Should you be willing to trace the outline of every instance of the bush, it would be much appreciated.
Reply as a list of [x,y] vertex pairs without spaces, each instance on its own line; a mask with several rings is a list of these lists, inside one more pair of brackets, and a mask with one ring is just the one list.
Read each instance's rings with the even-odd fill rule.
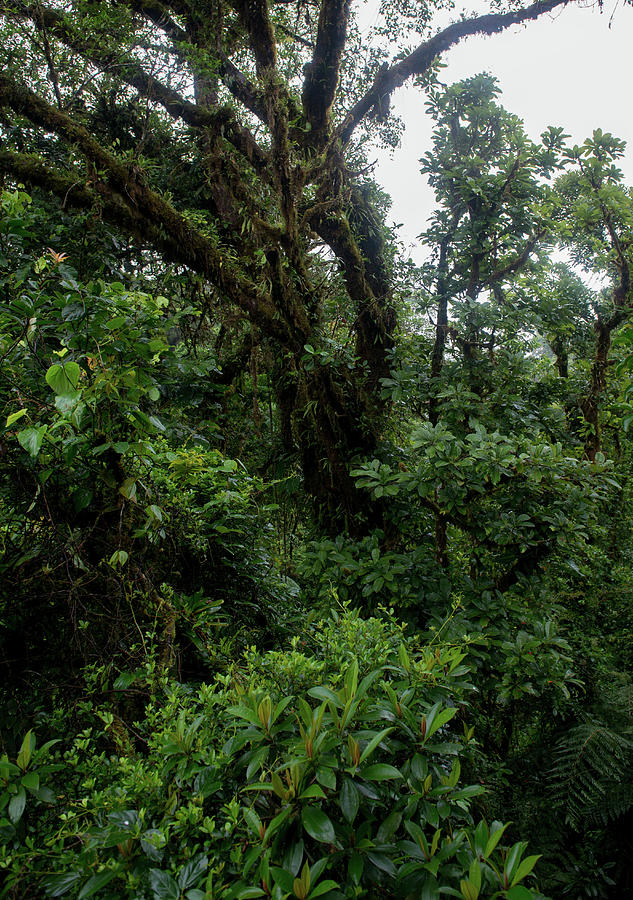
[[[357,658],[349,658],[345,635],[364,630],[357,616],[343,612],[336,623],[323,623],[319,629],[330,649],[317,668],[306,654],[305,678],[298,678],[299,653],[293,650],[278,686],[287,682],[289,670],[303,687],[294,694],[284,694],[271,678],[271,657],[250,655],[247,666],[197,689],[161,681],[142,719],[127,730],[127,753],[103,751],[103,738],[94,725],[80,732],[66,749],[48,748],[60,772],[46,771],[47,783],[54,777],[53,794],[28,803],[16,818],[13,786],[26,777],[34,785],[38,770],[4,761],[0,776],[5,778],[9,817],[0,821],[4,843],[2,859],[9,897],[173,898],[239,900],[256,897],[341,899],[366,896],[421,897],[505,897],[516,900],[539,896],[523,886],[538,857],[524,857],[525,843],[502,847],[505,825],[474,823],[470,802],[483,791],[482,785],[462,785],[460,756],[473,735],[464,718],[468,673],[460,647],[436,644],[416,651],[403,640],[361,678]],[[111,739],[124,747],[124,725],[102,711]],[[335,670],[336,660],[349,659],[343,669]],[[385,634],[399,631],[386,625]]]

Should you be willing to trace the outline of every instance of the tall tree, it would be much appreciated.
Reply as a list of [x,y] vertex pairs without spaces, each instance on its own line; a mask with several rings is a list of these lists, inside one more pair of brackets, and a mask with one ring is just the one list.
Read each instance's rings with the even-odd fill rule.
[[[390,95],[408,81],[429,75],[440,55],[468,35],[496,33],[565,5],[569,0],[551,0],[458,21],[435,33],[430,25],[436,2],[392,4],[387,22],[394,52],[363,46],[349,0],[213,0],[127,0],[101,3],[5,0],[1,11],[4,50],[0,51],[1,171],[14,180],[52,192],[65,207],[89,209],[156,254],[201,276],[216,294],[221,307],[235,311],[243,340],[268,343],[275,360],[275,388],[283,438],[300,452],[306,486],[328,523],[359,528],[380,522],[380,507],[361,515],[361,498],[349,473],[352,458],[373,453],[384,427],[385,403],[381,398],[381,380],[389,375],[396,323],[390,256],[373,188],[364,173],[363,141],[388,118]],[[332,284],[349,329],[344,341],[326,342],[323,309],[332,296]],[[407,51],[413,33],[418,45]]]

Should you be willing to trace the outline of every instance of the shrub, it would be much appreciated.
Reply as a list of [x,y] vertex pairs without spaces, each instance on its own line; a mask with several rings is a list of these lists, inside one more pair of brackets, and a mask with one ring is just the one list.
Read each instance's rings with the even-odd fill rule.
[[[484,790],[480,784],[461,784],[460,756],[473,735],[465,719],[468,670],[460,647],[432,643],[418,651],[403,640],[361,677],[358,659],[348,657],[347,635],[364,630],[356,615],[344,611],[335,623],[320,625],[330,654],[319,660],[292,650],[276,685],[269,664],[280,655],[250,655],[247,666],[196,690],[162,681],[141,721],[127,729],[127,752],[111,754],[100,749],[97,729],[84,730],[55,758],[64,767],[57,776],[54,801],[27,807],[21,832],[11,817],[2,820],[7,897],[171,898],[239,900],[261,897],[335,900],[362,896],[421,897],[505,897],[517,900],[538,896],[522,885],[538,858],[525,855],[525,843],[502,847],[505,825],[474,822],[470,801]],[[127,727],[100,713],[120,748],[126,745],[119,732]],[[292,671],[297,693],[282,693]],[[2,772],[19,775],[7,761]],[[336,660],[349,660],[335,673]],[[387,623],[384,634],[398,632]],[[303,663],[306,677],[297,677]]]

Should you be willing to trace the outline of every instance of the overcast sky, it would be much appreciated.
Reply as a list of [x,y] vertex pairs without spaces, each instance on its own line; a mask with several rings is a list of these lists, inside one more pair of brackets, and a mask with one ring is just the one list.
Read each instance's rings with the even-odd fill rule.
[[[439,77],[448,84],[486,70],[497,77],[502,91],[500,101],[504,107],[522,118],[529,136],[536,140],[549,124],[561,126],[579,144],[598,127],[627,141],[627,152],[620,165],[629,184],[633,184],[633,7],[620,0],[614,13],[614,0],[605,0],[603,14],[596,8],[581,8],[578,3],[528,24],[491,37],[476,36],[467,39],[444,55],[445,68]],[[408,123],[401,147],[393,153],[376,153],[380,161],[375,171],[377,180],[393,197],[392,220],[404,224],[399,235],[413,245],[434,207],[434,196],[419,173],[418,160],[430,146],[431,122],[424,110],[425,95],[410,88],[403,88],[393,96],[393,108]],[[375,19],[369,3],[363,19],[369,24]],[[419,259],[419,254],[413,246],[411,255]]]

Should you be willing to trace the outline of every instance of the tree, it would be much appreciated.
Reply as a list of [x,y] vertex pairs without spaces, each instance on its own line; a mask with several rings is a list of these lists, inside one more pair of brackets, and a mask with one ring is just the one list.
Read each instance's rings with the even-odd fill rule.
[[[408,80],[429,78],[440,55],[470,34],[493,34],[567,4],[568,0],[552,0],[459,21],[434,34],[430,23],[436,3],[390,6],[388,32],[417,40],[415,50],[398,47],[392,57],[383,49],[363,46],[349,0],[199,2],[195,0],[131,0],[103,3],[7,0],[1,5],[4,42],[0,80],[1,133],[0,170],[11,179],[56,195],[64,208],[86,209],[134,239],[139,252],[154,254],[201,277],[213,295],[218,322],[230,323],[231,351],[224,358],[225,371],[238,370],[254,344],[265,345],[271,358],[280,434],[287,448],[299,450],[306,488],[329,527],[362,530],[382,523],[381,503],[367,508],[349,473],[352,460],[373,454],[384,430],[388,404],[381,393],[381,380],[389,376],[397,322],[390,243],[381,219],[379,198],[366,170],[363,143],[388,123],[390,95]],[[342,324],[333,337],[325,332],[326,310],[336,307]]]

